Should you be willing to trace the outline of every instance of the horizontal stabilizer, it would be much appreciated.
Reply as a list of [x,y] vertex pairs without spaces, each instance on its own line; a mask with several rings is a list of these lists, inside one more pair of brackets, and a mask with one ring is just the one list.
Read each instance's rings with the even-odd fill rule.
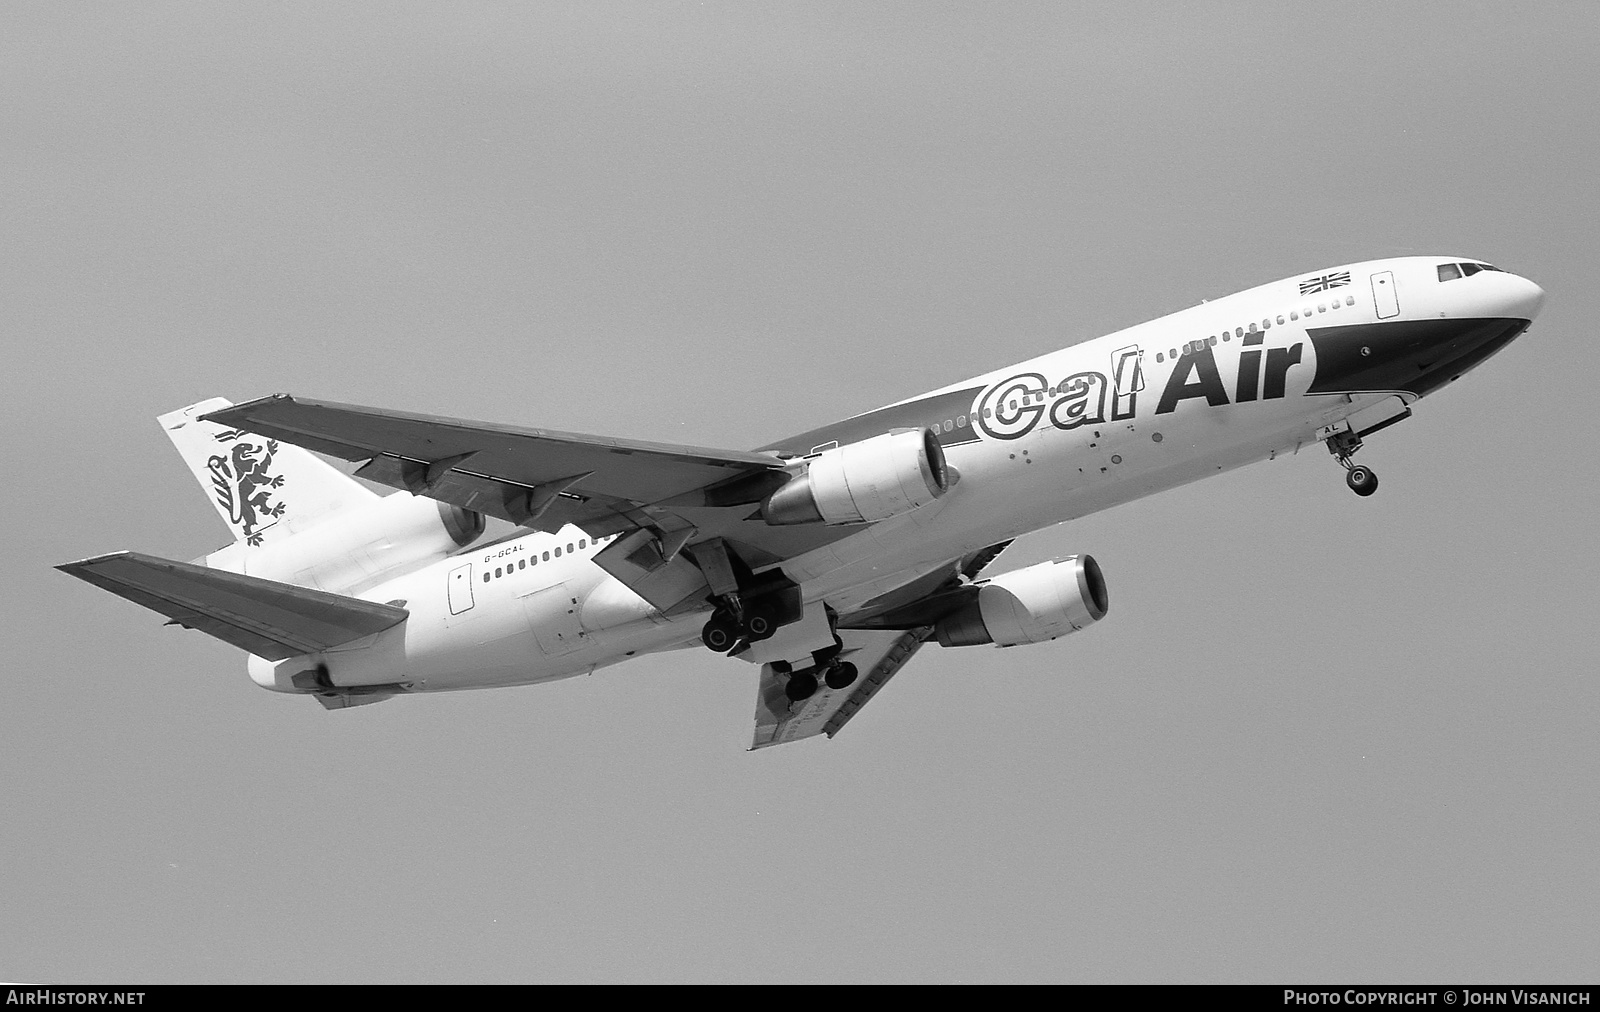
[[410,614],[406,609],[131,552],[119,552],[62,565],[58,569],[160,613],[184,627],[196,629],[271,661],[329,649],[395,626]]

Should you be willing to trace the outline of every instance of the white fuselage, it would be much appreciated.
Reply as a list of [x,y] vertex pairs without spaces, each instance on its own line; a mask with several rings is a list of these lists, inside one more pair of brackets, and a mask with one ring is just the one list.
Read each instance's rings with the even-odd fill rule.
[[[1380,387],[1363,373],[1360,388],[1334,392],[1310,331],[1346,328],[1353,376],[1379,340],[1416,340],[1416,329],[1456,321],[1528,321],[1538,310],[1543,292],[1524,278],[1494,270],[1443,283],[1436,272],[1441,257],[1414,257],[1361,263],[1253,288],[914,398],[959,406],[920,423],[937,429],[959,481],[940,499],[783,563],[783,572],[801,586],[808,608],[820,601],[844,613],[968,552],[1319,441],[1347,417],[1408,404],[1450,377],[1415,385],[1401,371],[1427,368],[1425,348],[1384,374]],[[467,551],[370,589],[359,596],[378,602],[403,601],[411,616],[399,626],[316,657],[273,662],[251,657],[250,674],[262,686],[292,692],[288,677],[320,662],[335,686],[402,685],[415,692],[534,683],[580,674],[644,653],[698,644],[704,612],[668,619],[590,561],[598,549],[584,532],[570,527],[556,534],[536,533]],[[972,403],[937,395],[972,389]],[[1334,286],[1301,294],[1314,281]]]

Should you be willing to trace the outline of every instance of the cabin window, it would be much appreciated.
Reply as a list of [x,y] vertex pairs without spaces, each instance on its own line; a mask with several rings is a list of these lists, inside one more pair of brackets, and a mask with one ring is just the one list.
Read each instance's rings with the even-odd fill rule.
[[483,576],[483,582],[489,582],[492,576],[486,571]]
[[1284,316],[1280,315],[1277,318],[1277,323],[1282,326],[1285,322]]
[[[544,551],[543,554],[543,561],[549,561],[551,557],[550,551]],[[559,549],[557,553],[559,556]]]

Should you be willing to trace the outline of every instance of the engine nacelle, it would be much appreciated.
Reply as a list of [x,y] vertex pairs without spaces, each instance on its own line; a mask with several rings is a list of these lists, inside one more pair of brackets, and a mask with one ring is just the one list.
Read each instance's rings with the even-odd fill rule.
[[833,525],[873,522],[897,516],[940,498],[949,488],[949,476],[941,444],[931,430],[900,430],[826,450],[808,461],[806,468],[769,496],[761,508],[764,519],[771,525],[822,523]]
[[203,563],[212,568],[349,595],[443,558],[476,539],[486,524],[481,514],[404,492],[392,494],[365,505],[337,511],[309,528],[266,546],[248,547],[240,542],[206,557]]
[[1084,628],[1104,617],[1108,609],[1108,593],[1101,570],[1091,556],[1084,555],[1041,563],[997,576],[979,586],[976,599],[939,622],[934,633],[942,647],[993,644],[1003,647],[1050,640]]

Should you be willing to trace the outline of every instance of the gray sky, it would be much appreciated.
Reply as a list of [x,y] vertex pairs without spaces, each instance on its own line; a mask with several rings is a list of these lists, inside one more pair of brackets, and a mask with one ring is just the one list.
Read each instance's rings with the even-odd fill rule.
[[[19,981],[1590,981],[1600,978],[1600,687],[1595,674],[1597,267],[1600,22],[1591,3],[1402,5],[1016,6],[849,5],[289,6],[8,4],[0,14],[0,331],[4,338],[5,675],[0,685],[0,979]],[[152,418],[209,395],[244,399],[275,391],[483,419],[740,449],[1274,278],[1348,261],[1416,252],[1478,257],[1539,281],[1551,296],[1532,332],[1364,450],[1384,487],[1362,501],[1319,447],[1026,538],[1011,565],[1087,550],[1106,568],[1114,604],[1106,622],[1064,642],[1007,650],[928,648],[842,735],[748,755],[755,671],[697,650],[550,686],[403,699],[339,714],[253,687],[238,652],[49,570],[49,565],[125,547],[188,560],[227,536]]]

